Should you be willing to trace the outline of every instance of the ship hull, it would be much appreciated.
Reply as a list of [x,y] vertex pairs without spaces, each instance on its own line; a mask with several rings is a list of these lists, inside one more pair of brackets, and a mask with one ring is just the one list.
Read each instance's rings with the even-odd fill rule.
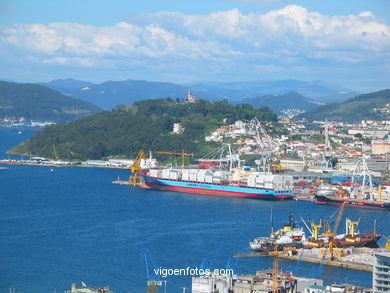
[[264,189],[244,187],[214,184],[174,180],[154,178],[148,176],[144,176],[144,182],[141,187],[148,189],[179,192],[186,193],[207,195],[239,198],[254,199],[277,200],[292,199],[295,195],[294,191],[290,190],[281,191],[277,191],[270,189]]
[[335,243],[336,247],[344,248],[345,247],[361,247],[378,248],[379,246],[377,242],[380,239],[381,235],[376,236],[370,237],[365,236],[361,237],[360,241],[352,242],[344,240],[335,240]]
[[250,242],[250,246],[253,251],[256,252],[265,252],[274,251],[277,245],[278,250],[281,251],[285,248],[283,247],[291,247],[300,248],[304,247],[304,244],[302,242],[298,242],[278,243],[272,243],[274,242],[265,243],[261,244],[255,243]]
[[347,207],[364,208],[369,209],[386,210],[390,210],[390,203],[385,203],[370,201],[362,201],[354,199],[339,198],[320,195],[315,195],[315,203],[320,204],[334,205],[338,206],[345,202]]

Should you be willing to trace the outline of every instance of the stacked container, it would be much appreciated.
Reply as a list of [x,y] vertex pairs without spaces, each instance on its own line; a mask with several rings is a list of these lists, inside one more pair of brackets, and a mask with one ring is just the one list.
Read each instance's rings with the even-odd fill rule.
[[181,178],[181,171],[179,170],[171,170],[170,172],[170,176],[169,178],[173,180],[180,180]]
[[183,169],[182,172],[182,180],[185,181],[189,181],[189,177],[190,171],[189,169]]
[[190,169],[189,178],[190,181],[195,181],[195,182],[197,181],[197,177],[198,171],[197,169]]
[[164,179],[170,179],[170,169],[163,169],[162,172],[162,176],[160,176]]

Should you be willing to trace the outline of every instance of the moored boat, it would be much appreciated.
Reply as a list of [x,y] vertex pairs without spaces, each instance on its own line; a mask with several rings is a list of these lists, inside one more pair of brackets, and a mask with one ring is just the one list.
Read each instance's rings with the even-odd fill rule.
[[147,174],[143,176],[144,181],[141,187],[148,189],[162,190],[169,191],[217,196],[256,199],[281,200],[294,198],[295,193],[292,189],[292,178],[289,176],[278,175],[258,172],[249,176],[256,176],[257,180],[264,180],[262,184],[252,184],[246,180],[234,182],[228,172],[192,169],[162,169],[164,170],[151,169]]
[[259,252],[273,251],[277,245],[278,250],[283,250],[284,247],[296,247],[298,248],[303,247],[306,240],[306,235],[302,227],[298,227],[296,223],[292,214],[289,214],[289,223],[284,225],[283,228],[276,231],[272,231],[268,237],[258,237],[249,243],[252,250]]

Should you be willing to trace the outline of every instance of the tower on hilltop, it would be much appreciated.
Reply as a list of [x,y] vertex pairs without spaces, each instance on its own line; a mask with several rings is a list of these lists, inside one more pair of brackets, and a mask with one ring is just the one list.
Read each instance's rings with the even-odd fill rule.
[[187,102],[192,103],[196,102],[197,100],[198,99],[194,96],[192,94],[190,89],[188,89],[188,93]]

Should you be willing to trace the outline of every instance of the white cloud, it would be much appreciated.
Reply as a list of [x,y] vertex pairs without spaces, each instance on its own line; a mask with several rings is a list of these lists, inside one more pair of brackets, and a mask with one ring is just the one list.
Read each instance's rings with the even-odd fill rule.
[[[48,25],[34,24],[18,24],[0,27],[0,49],[14,50],[19,59],[29,62],[28,56],[45,64],[54,65],[92,67],[106,66],[119,67],[141,64],[154,70],[158,68],[175,68],[182,70],[182,64],[186,62],[192,66],[206,67],[211,71],[224,72],[248,65],[255,74],[258,70],[281,71],[300,67],[309,68],[311,60],[326,62],[330,61],[344,63],[375,62],[388,63],[385,58],[390,50],[390,27],[370,12],[366,11],[357,15],[331,16],[309,11],[304,7],[296,5],[289,5],[281,9],[272,10],[264,14],[244,14],[236,9],[211,13],[206,15],[190,15],[177,12],[163,12],[133,17],[131,21],[118,23],[112,26],[99,27],[74,23],[52,23]],[[246,0],[259,3],[264,1]]]
[[287,0],[225,0],[225,2],[242,3],[254,5],[268,5],[276,3],[281,3],[289,1]]

